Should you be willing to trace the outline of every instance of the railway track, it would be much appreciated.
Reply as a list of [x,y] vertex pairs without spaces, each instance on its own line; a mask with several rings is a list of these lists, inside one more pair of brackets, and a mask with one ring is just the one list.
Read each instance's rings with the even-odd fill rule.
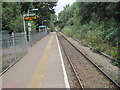
[[60,33],[57,33],[58,37],[64,52],[72,68],[74,73],[75,73],[75,77],[77,78],[77,81],[81,90],[84,90],[86,88],[109,88],[117,90],[120,89],[120,86],[115,82],[107,75],[95,64],[92,62],[91,61],[86,55],[79,50],[70,42]]

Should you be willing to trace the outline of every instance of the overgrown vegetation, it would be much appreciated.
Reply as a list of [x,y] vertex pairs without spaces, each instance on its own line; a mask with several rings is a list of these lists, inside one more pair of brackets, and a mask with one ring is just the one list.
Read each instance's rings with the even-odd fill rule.
[[93,47],[94,47],[97,52],[100,51],[104,52],[109,55],[116,59],[115,63],[117,66],[120,65],[120,63],[118,63],[120,60],[120,23],[120,2],[115,3],[111,2],[85,2],[87,3],[79,2],[75,2],[74,4],[70,6],[71,5],[67,5],[63,8],[65,9],[59,13],[59,21],[58,19],[60,29],[66,34],[70,36],[78,39],[82,42],[87,44]]

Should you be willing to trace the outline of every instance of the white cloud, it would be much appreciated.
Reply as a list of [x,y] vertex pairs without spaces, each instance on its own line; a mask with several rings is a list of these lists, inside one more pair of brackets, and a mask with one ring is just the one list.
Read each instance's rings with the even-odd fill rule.
[[59,12],[62,11],[64,6],[68,4],[71,4],[69,5],[73,4],[73,2],[77,1],[75,0],[58,0],[57,5],[54,9],[55,9],[56,13],[57,16]]

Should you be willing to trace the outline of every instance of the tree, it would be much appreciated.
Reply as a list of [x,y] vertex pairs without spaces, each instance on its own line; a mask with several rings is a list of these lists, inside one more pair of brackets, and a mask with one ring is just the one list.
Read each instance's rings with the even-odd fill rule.
[[15,20],[21,13],[20,9],[21,9],[20,3],[19,2],[15,3],[9,2],[3,2],[2,5],[2,28],[4,29],[11,30],[10,27],[10,23],[13,21],[11,20]]
[[[112,47],[118,48],[118,55],[114,55],[114,56],[118,56],[120,59],[119,54],[120,56],[120,33],[119,35],[120,29],[120,2],[76,2],[72,4],[74,5],[64,7],[64,10],[59,13],[59,21],[61,21],[61,23],[60,27],[63,28],[67,26],[70,26],[75,28],[71,30],[74,32],[80,32],[80,35],[84,35],[85,32],[85,35],[89,33],[90,34],[92,34],[96,32],[98,37],[100,38],[98,39],[103,41],[102,42],[106,43]],[[115,51],[114,53],[116,53]]]
[[[17,24],[15,23],[20,24],[19,26],[23,25],[22,24],[21,19],[22,21],[22,15],[28,13],[28,10],[30,11],[29,13],[36,13],[37,17],[37,20],[33,23],[36,23],[36,25],[41,25],[43,20],[45,20],[48,22],[44,22],[44,24],[49,25],[49,23],[51,19],[51,14],[54,14],[55,12],[53,8],[55,5],[56,7],[56,2],[38,2],[40,3],[36,2],[3,2],[2,5],[2,29],[5,30],[13,31],[17,32],[15,31],[19,32],[23,31],[21,26],[21,29],[18,28],[18,26],[13,26]],[[36,12],[30,10],[34,8],[38,8],[40,10]],[[19,30],[14,30],[17,29]]]

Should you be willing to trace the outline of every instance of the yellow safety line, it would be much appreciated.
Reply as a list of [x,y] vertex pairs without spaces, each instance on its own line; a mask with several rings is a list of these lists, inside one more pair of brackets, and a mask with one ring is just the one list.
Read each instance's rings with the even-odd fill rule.
[[53,38],[52,36],[49,40],[49,41],[44,51],[43,50],[43,54],[35,70],[35,73],[34,73],[28,86],[28,88],[42,88],[42,86],[44,78],[44,73],[48,62],[48,58],[50,53],[50,51],[52,44],[51,46]]

